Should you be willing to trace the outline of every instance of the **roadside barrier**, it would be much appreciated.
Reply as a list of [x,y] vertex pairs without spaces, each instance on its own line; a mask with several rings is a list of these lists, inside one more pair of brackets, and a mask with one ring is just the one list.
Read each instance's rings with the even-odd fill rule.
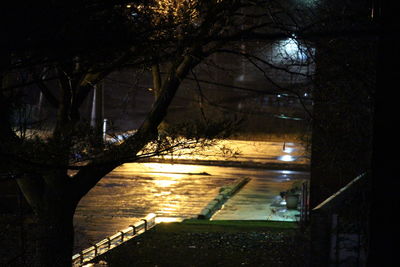
[[216,211],[220,209],[225,202],[241,188],[247,183],[250,181],[250,178],[241,178],[241,179],[231,185],[221,187],[218,195],[204,207],[202,211],[198,214],[197,219],[209,219]]
[[76,254],[72,258],[72,266],[74,267],[81,266],[87,263],[96,257],[127,241],[134,237],[139,235],[145,232],[150,229],[156,225],[155,219],[157,214],[151,213],[144,218],[125,229],[111,236],[104,239],[88,248],[83,250]]

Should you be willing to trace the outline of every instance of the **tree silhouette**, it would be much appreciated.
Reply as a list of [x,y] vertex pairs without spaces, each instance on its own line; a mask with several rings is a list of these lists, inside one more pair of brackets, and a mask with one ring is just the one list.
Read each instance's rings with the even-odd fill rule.
[[[245,58],[273,84],[301,99],[300,91],[278,84],[263,69],[267,66],[290,74],[305,75],[293,67],[284,66],[263,59],[256,55],[250,55],[234,43],[259,40],[269,44],[284,39],[293,40],[286,45],[296,45],[304,41],[337,34],[360,32],[359,28],[351,29],[329,29],[321,27],[328,19],[313,12],[314,7],[292,1],[237,0],[125,1],[114,1],[90,0],[84,1],[40,1],[33,4],[26,1],[15,1],[3,17],[7,37],[1,50],[0,137],[1,168],[3,173],[12,174],[36,216],[40,227],[37,265],[42,266],[71,266],[73,231],[72,219],[79,200],[88,192],[108,173],[121,164],[164,153],[182,146],[194,147],[200,142],[217,136],[225,129],[209,127],[188,139],[172,139],[160,132],[160,126],[183,80],[204,60],[215,53],[234,53]],[[106,144],[98,141],[90,142],[92,132],[82,119],[80,109],[94,87],[112,72],[127,67],[141,67],[152,71],[155,100],[144,120],[135,133],[118,142]],[[11,118],[18,105],[20,87],[36,86],[56,112],[51,130],[26,138],[17,132]]]

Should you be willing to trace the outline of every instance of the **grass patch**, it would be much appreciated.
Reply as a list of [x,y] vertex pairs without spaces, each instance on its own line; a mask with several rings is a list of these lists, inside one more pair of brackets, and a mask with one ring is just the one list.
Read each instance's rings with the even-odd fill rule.
[[299,225],[295,222],[277,221],[252,220],[205,220],[191,219],[187,219],[180,224],[187,225],[198,225],[221,226],[226,226],[242,228],[265,228],[272,229],[270,228],[289,229],[297,229]]
[[306,260],[308,237],[298,229],[296,223],[286,222],[256,221],[214,221],[190,219],[179,223],[162,223],[138,237],[131,240],[101,256],[94,261],[104,260],[110,267],[121,266],[180,266],[184,267],[193,266],[207,267],[212,266],[272,266],[276,267],[299,266],[307,266]]
[[156,226],[154,231],[166,233],[181,232],[191,232],[195,233],[210,232],[249,232],[272,231],[287,231],[294,230],[298,229],[298,225],[294,222],[263,221],[239,220],[219,220],[211,221],[207,220],[187,219],[182,222],[162,223]]

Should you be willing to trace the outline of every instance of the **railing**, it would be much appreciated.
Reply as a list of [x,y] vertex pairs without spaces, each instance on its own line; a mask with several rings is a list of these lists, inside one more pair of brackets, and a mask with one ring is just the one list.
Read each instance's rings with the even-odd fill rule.
[[125,229],[120,231],[112,236],[108,237],[93,245],[88,248],[83,250],[76,254],[72,258],[72,266],[81,266],[87,263],[96,257],[123,243],[128,240],[143,233],[156,225],[155,218],[156,220],[156,216],[153,212],[144,218]]

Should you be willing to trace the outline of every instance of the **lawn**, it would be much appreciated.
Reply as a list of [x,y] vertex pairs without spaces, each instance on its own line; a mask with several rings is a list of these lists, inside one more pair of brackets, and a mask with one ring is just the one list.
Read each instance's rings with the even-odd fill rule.
[[251,221],[218,221],[196,220],[187,220],[181,223],[162,223],[140,236],[131,240],[99,257],[96,262],[101,260],[107,262],[108,266],[195,266],[274,266],[308,266],[309,239],[307,233],[299,229],[295,223],[281,222]]

